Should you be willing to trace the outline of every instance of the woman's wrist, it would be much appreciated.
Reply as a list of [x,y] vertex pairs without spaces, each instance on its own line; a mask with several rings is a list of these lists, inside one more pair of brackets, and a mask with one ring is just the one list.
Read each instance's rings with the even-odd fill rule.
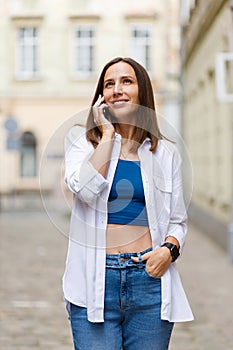
[[115,132],[114,128],[112,132],[112,130],[107,130],[104,132],[103,133],[101,139],[102,143],[103,142],[111,141],[114,137]]
[[162,244],[161,247],[164,247],[171,251],[170,252],[172,260],[170,261],[174,262],[178,258],[180,254],[179,250],[180,246],[178,241],[175,237],[171,236],[167,236],[165,240],[165,243]]
[[171,236],[167,236],[165,240],[165,242],[175,244],[179,250],[180,246],[179,242],[175,237]]

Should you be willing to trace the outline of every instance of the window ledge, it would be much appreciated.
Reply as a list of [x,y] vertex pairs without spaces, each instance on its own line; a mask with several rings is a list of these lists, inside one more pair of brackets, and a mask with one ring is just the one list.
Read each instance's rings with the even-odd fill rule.
[[31,76],[15,75],[14,78],[15,81],[20,82],[39,82],[43,80],[43,77],[41,75]]
[[95,73],[91,73],[87,74],[89,73],[83,74],[85,73],[73,73],[70,77],[71,80],[74,81],[91,81],[96,79],[96,75]]

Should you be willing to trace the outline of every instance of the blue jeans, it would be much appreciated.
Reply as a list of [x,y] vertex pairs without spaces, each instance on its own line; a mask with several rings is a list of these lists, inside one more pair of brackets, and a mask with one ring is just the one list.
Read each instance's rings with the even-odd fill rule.
[[134,263],[131,259],[131,256],[139,256],[152,249],[148,249],[139,253],[107,254],[106,259],[106,281],[104,315],[105,322],[101,323],[92,323],[87,320],[87,315],[86,308],[70,304],[70,319],[73,336],[75,350],[140,350],[145,349],[150,350],[166,350],[168,347],[173,327],[173,323],[161,320],[160,316],[161,306],[161,279],[152,277],[147,272],[145,268],[145,262]]

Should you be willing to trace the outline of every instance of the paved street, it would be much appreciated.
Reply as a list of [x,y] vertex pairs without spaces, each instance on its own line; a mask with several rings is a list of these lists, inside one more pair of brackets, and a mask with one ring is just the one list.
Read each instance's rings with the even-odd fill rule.
[[195,317],[195,321],[190,323],[176,324],[174,333],[171,344],[171,350],[233,350],[233,300],[232,296],[233,286],[233,264],[230,263],[227,254],[220,248],[215,243],[194,227],[190,225],[187,241],[182,259],[178,265],[182,280]]
[[[43,211],[28,211],[20,212],[10,212],[0,213],[0,262],[1,274],[0,309],[1,322],[0,335],[0,347],[4,350],[72,350],[72,343],[68,320],[62,299],[61,280],[63,272],[68,240],[60,231],[67,232],[68,226],[68,218],[64,215],[54,214],[51,222]],[[190,226],[189,235],[182,260],[179,263],[179,270],[195,316],[195,322],[177,324],[172,339],[170,350],[233,350],[233,299],[232,295],[233,287],[233,266],[224,252],[195,228]]]

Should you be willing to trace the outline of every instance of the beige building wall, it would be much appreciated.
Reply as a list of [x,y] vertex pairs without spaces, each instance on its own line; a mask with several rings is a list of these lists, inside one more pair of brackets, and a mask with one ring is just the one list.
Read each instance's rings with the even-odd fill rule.
[[227,246],[227,227],[230,221],[232,192],[232,104],[223,102],[218,99],[216,92],[216,84],[218,84],[216,77],[216,56],[222,52],[229,52],[230,46],[230,35],[232,28],[232,19],[228,1],[216,1],[214,5],[207,1],[199,1],[191,15],[188,25],[185,30],[184,38],[185,42],[184,78],[184,129],[185,141],[189,149],[192,161],[194,174],[194,184],[191,211],[191,216],[223,245]]
[[[39,0],[0,0],[0,42],[5,44],[0,46],[1,73],[0,86],[0,150],[1,162],[0,183],[0,192],[4,194],[39,189],[39,170],[42,156],[48,142],[54,139],[53,145],[46,155],[47,161],[48,176],[44,178],[43,186],[48,190],[54,188],[54,179],[58,174],[50,169],[62,163],[63,151],[63,136],[72,123],[79,122],[83,124],[89,107],[100,71],[106,62],[116,56],[132,56],[132,36],[133,26],[149,27],[151,32],[150,45],[151,49],[149,73],[151,77],[155,91],[158,108],[160,113],[164,113],[163,109],[169,99],[178,100],[180,94],[178,81],[179,71],[179,51],[178,0],[157,1],[147,0],[124,1],[90,0],[51,0],[47,1]],[[8,150],[6,146],[8,135],[5,124],[9,118],[13,118],[18,124],[17,134],[20,138],[24,132],[31,132],[36,138],[36,176],[21,176],[21,155],[20,150]],[[32,77],[23,77],[19,75],[19,29],[32,27],[38,28],[38,73]],[[93,70],[91,74],[87,75],[75,72],[75,44],[74,33],[79,25],[88,25],[93,26],[95,35],[93,40],[94,54]],[[61,132],[54,132],[64,125]],[[77,116],[70,120],[73,115]]]

